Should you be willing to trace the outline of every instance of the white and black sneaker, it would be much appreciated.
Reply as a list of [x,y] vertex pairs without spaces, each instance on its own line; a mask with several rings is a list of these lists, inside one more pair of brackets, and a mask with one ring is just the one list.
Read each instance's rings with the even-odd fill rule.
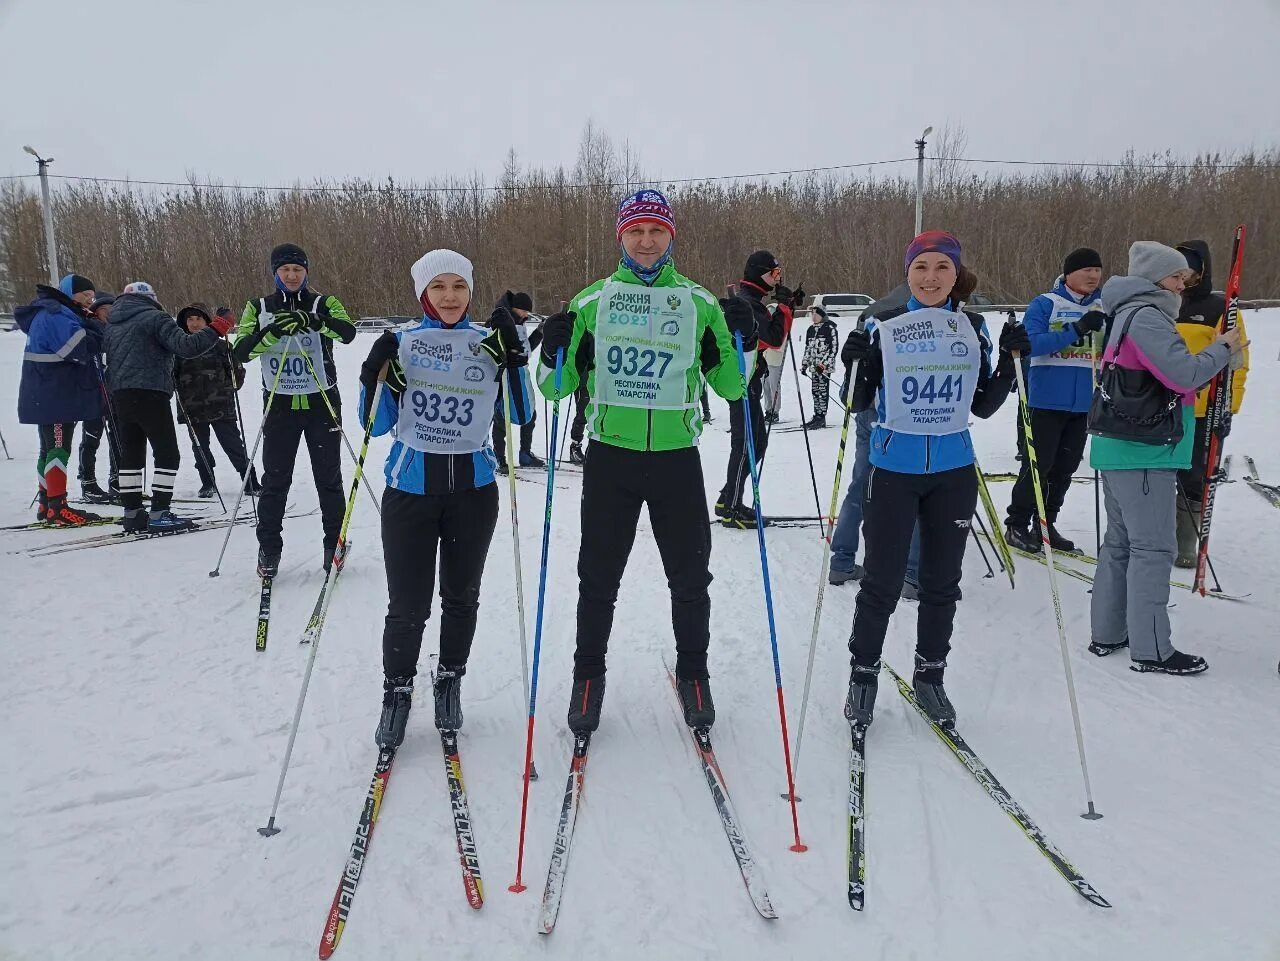
[[1161,673],[1173,675],[1192,675],[1202,673],[1207,670],[1208,665],[1204,658],[1175,650],[1170,656],[1161,661],[1135,660],[1130,665],[1131,670],[1141,673]]

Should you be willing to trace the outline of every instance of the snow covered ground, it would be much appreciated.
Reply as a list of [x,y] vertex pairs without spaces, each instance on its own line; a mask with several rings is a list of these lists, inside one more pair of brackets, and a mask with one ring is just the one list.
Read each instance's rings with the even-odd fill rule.
[[[524,723],[508,506],[504,504],[484,583],[480,628],[464,690],[463,758],[488,902],[475,913],[464,902],[441,755],[428,701],[420,699],[388,790],[339,959],[535,958],[1234,959],[1279,958],[1280,679],[1276,675],[1280,514],[1241,482],[1221,488],[1213,536],[1217,571],[1228,590],[1253,595],[1241,605],[1173,592],[1176,643],[1209,659],[1209,673],[1189,679],[1134,675],[1122,654],[1102,661],[1087,654],[1088,585],[1060,579],[1100,821],[1080,820],[1084,801],[1045,571],[1023,561],[1015,591],[970,549],[948,683],[965,737],[1072,862],[1116,907],[1106,912],[1079,898],[887,685],[867,747],[868,884],[866,913],[852,913],[844,895],[848,729],[842,717],[853,587],[828,589],[799,783],[805,854],[793,854],[756,536],[714,528],[712,653],[718,755],[781,920],[763,922],[750,905],[662,673],[660,654],[672,648],[665,581],[651,537],[638,538],[618,607],[603,725],[594,741],[559,926],[549,939],[534,933],[571,742],[564,724],[574,630],[579,478],[561,474],[555,504],[535,756],[543,778],[532,786],[524,895],[513,895]],[[211,532],[35,559],[21,550],[79,533],[3,533],[0,668],[0,956],[6,959],[313,958],[373,769],[385,589],[376,513],[362,492],[352,522],[355,552],[334,597],[279,815],[283,833],[266,841],[255,830],[266,822],[308,649],[296,643],[321,582],[319,518],[289,519],[267,653],[253,652],[257,597],[252,531],[237,527],[219,580],[208,579],[223,535]],[[794,733],[822,552],[814,529],[785,529],[767,535],[784,672]],[[1246,315],[1255,346],[1247,402],[1226,449],[1255,456],[1265,480],[1280,480],[1273,413],[1280,402],[1280,310]],[[14,420],[22,334],[0,334],[0,422],[14,460],[0,462],[0,524],[24,521],[34,485],[35,431]],[[766,512],[797,515],[815,510],[801,433],[775,434],[762,491]],[[519,484],[521,546],[531,641],[545,485]],[[1015,471],[1013,402],[974,432],[987,471]],[[728,445],[726,405],[719,400],[702,448],[709,500],[720,485]],[[1093,491],[1073,487],[1061,527],[1083,544],[1093,545]],[[886,658],[909,672],[915,613],[904,603],[892,623]],[[839,430],[813,434],[822,506],[827,507]],[[372,340],[339,351],[345,397],[354,399],[357,367]],[[301,510],[316,504],[303,454],[293,495]],[[179,493],[198,486],[186,440]],[[388,440],[378,440],[370,457],[377,489]],[[784,415],[795,423],[795,388],[788,371]],[[252,433],[259,422],[251,389],[243,395]],[[1011,487],[992,486],[1001,510]]]

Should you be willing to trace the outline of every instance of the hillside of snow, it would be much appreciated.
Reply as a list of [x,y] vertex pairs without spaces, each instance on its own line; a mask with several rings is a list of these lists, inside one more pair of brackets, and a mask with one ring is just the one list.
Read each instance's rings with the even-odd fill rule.
[[[800,828],[809,852],[794,854],[756,534],[714,528],[711,668],[718,711],[716,751],[780,920],[762,921],[748,899],[662,670],[661,653],[673,651],[666,581],[644,518],[619,599],[602,727],[593,740],[559,923],[550,938],[536,933],[539,905],[572,743],[564,723],[573,650],[580,477],[556,477],[535,756],[541,779],[532,785],[523,895],[513,895],[525,728],[507,485],[486,572],[479,630],[464,687],[461,748],[487,902],[475,912],[464,901],[441,751],[423,681],[337,958],[343,961],[631,958],[748,959],[1274,959],[1280,956],[1280,728],[1279,623],[1280,513],[1242,482],[1221,487],[1212,534],[1216,572],[1242,604],[1172,592],[1175,644],[1207,658],[1211,670],[1191,679],[1131,673],[1126,656],[1088,655],[1088,584],[1059,578],[1099,820],[1083,821],[1084,799],[1045,567],[1020,561],[1015,590],[970,547],[947,682],[963,735],[1046,833],[1115,908],[1103,911],[1076,895],[885,680],[867,745],[867,894],[864,914],[848,909],[845,882],[848,727],[842,716],[855,586],[828,588],[798,783]],[[354,552],[332,600],[279,813],[280,835],[262,838],[309,649],[296,643],[322,582],[319,516],[288,519],[267,652],[254,652],[258,597],[253,531],[235,527],[220,578],[209,579],[224,532],[205,532],[38,558],[25,549],[84,536],[83,532],[0,532],[3,617],[0,669],[0,959],[313,959],[372,775],[381,691],[380,640],[386,595],[376,511],[362,490],[351,522]],[[767,540],[786,694],[794,737],[822,555],[816,528],[770,529]],[[1246,405],[1226,446],[1241,477],[1244,453],[1255,457],[1264,481],[1280,482],[1275,413],[1280,406],[1280,309],[1245,315],[1254,344]],[[15,422],[23,335],[0,333],[0,424],[13,460],[0,460],[0,525],[24,522],[35,486],[36,430]],[[761,493],[766,514],[815,512],[802,433],[774,433]],[[532,473],[517,489],[526,614],[532,639],[545,491],[544,477]],[[1014,401],[973,430],[987,472],[1016,471]],[[728,450],[728,407],[717,398],[702,448],[708,503],[720,487]],[[1093,550],[1093,488],[1074,485],[1059,526]],[[902,673],[910,672],[916,612],[902,603],[891,626],[885,657]],[[839,429],[811,434],[823,511],[830,496]],[[358,367],[373,339],[337,350],[344,397],[353,411]],[[303,512],[316,505],[306,454],[299,454],[292,499]],[[372,443],[370,481],[380,491],[388,438]],[[199,485],[184,435],[179,497]],[[795,385],[788,365],[782,416],[796,424]],[[252,386],[241,397],[252,435],[259,408]],[[421,672],[426,673],[438,626],[428,621]],[[222,489],[234,489],[234,474],[217,450]],[[992,492],[1002,513],[1012,485],[997,483]]]

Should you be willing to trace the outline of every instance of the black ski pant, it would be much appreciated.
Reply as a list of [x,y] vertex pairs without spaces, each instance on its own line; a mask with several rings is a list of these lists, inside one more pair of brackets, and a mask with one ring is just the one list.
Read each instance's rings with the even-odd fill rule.
[[[263,489],[258,501],[258,521],[257,534],[260,547],[278,553],[282,548],[282,524],[299,446],[305,438],[321,509],[325,555],[331,555],[336,546],[345,510],[345,501],[341,471],[341,425],[335,423],[319,393],[305,396],[308,407],[293,409],[291,396],[277,394],[267,415],[262,439]],[[329,398],[341,418],[335,390]]]
[[151,509],[158,513],[169,509],[180,461],[180,455],[174,418],[170,405],[170,395],[160,391],[140,389],[120,389],[112,392],[119,446],[119,484],[123,506],[128,510],[142,507],[144,465],[148,443],[152,449],[153,467]]
[[[1048,521],[1054,523],[1063,505],[1075,471],[1081,462],[1087,438],[1087,413],[1031,408],[1032,440],[1035,450]],[[1006,521],[1010,525],[1024,530],[1038,513],[1029,458],[1024,457],[1012,494]]]
[[963,559],[977,498],[977,476],[972,465],[932,474],[904,474],[871,467],[864,497],[863,537],[865,542],[864,575],[860,583],[849,645],[853,663],[870,666],[881,657],[889,621],[898,603],[904,581],[912,535],[918,519],[921,545],[918,590],[919,600],[916,653],[928,661],[944,660],[949,652],[956,604],[959,598]]
[[99,448],[105,435],[107,440],[109,467],[109,483],[116,480],[118,469],[115,438],[106,434],[109,427],[105,418],[83,421],[83,431],[79,449],[79,463],[77,477],[82,482],[96,482],[96,461]]
[[[728,508],[734,508],[743,505],[744,490],[751,477],[751,472],[745,434],[744,405],[742,401],[729,402],[731,422],[731,450],[727,468],[726,481],[718,499]],[[757,466],[763,463],[768,444],[762,405],[762,378],[756,378],[750,384],[747,394],[747,405],[750,409]]]
[[[578,562],[579,590],[574,677],[581,680],[605,674],[607,650],[619,588],[634,541],[641,509],[646,505],[671,595],[671,616],[677,651],[676,673],[684,679],[706,679],[710,612],[709,584],[713,578],[709,570],[711,538],[698,448],[658,452],[638,452],[595,441],[587,450],[581,506],[582,537]],[[650,634],[653,623],[637,627]]]
[[587,408],[590,401],[590,397],[585,381],[583,381],[574,393],[574,416],[570,430],[570,438],[572,442],[582,443],[587,420]]
[[[499,393],[495,409],[495,413],[492,424],[492,437],[493,447],[499,461],[504,463],[506,459],[506,410],[505,389]],[[536,411],[530,409],[530,418],[528,422],[519,426],[519,451],[530,452],[536,421]]]
[[1177,471],[1177,484],[1180,497],[1179,509],[1183,509],[1182,498],[1189,502],[1194,512],[1199,512],[1203,497],[1208,454],[1204,435],[1205,417],[1198,417],[1195,421],[1195,432],[1192,451],[1191,468]]
[[479,488],[445,495],[417,495],[387,487],[382,500],[381,529],[389,598],[383,636],[383,667],[386,678],[415,676],[425,624],[429,618],[438,567],[441,608],[439,655],[440,666],[464,673],[476,629],[482,576],[499,511],[499,497],[496,483]]
[[236,420],[221,420],[213,422],[191,424],[193,451],[201,481],[204,486],[217,486],[213,470],[216,464],[211,445],[211,431],[240,477],[245,478],[250,468],[244,442]]

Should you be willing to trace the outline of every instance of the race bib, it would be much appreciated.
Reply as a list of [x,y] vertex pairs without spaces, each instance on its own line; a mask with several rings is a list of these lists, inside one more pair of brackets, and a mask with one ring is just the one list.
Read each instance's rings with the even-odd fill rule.
[[[269,393],[275,384],[277,393],[288,395],[301,395],[315,393],[321,389],[316,379],[317,377],[325,389],[333,386],[328,382],[320,333],[309,330],[295,336],[282,338],[260,354],[260,371],[264,388]],[[259,328],[270,327],[274,322],[274,314],[267,311],[264,300],[260,302]],[[309,312],[314,315],[318,299]]]
[[690,397],[687,374],[696,361],[697,314],[692,291],[686,288],[654,288],[610,281],[602,288],[596,315],[595,348],[595,401],[603,404],[637,408],[676,410],[696,407],[697,396]]
[[497,364],[479,345],[486,335],[475,328],[448,329],[424,328],[404,333],[399,344],[399,358],[408,383],[401,396],[399,417],[394,431],[398,439],[411,449],[434,454],[459,454],[480,451],[487,442],[498,393]]
[[936,308],[924,308],[887,319],[877,319],[884,370],[883,384],[885,415],[880,424],[886,429],[909,434],[940,435],[958,433],[966,429],[981,367],[981,342],[967,315]]
[[[1091,343],[1097,339],[1099,355],[1102,348],[1100,331],[1093,333],[1082,342],[1051,354],[1031,357],[1031,366],[1061,366],[1092,369],[1094,355]],[[1051,293],[1047,295],[1054,306],[1049,322],[1049,331],[1055,333],[1062,331],[1089,312],[1089,308],[1082,306],[1056,294]]]

